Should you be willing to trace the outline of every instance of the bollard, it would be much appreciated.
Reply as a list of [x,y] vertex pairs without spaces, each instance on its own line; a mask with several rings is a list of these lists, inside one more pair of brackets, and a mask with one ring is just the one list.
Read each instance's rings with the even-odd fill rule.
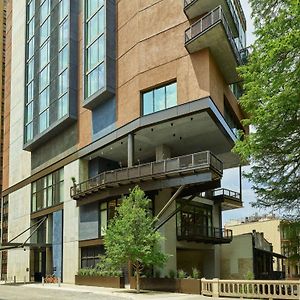
[[14,274],[13,279],[14,284],[16,284],[16,276]]
[[58,277],[58,287],[62,286],[61,285],[61,279],[62,278]]
[[44,282],[44,277],[42,277],[42,286],[44,286],[45,280]]

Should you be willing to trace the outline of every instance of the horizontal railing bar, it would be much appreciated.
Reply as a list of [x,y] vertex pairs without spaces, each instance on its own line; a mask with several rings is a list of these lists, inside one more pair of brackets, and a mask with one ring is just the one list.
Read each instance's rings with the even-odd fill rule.
[[173,172],[178,172],[182,170],[185,170],[201,168],[211,168],[221,174],[223,171],[223,166],[222,161],[209,151],[205,151],[192,154],[185,155],[154,162],[146,163],[126,168],[122,168],[106,171],[77,184],[73,185],[70,190],[72,197],[91,190],[100,185],[110,184],[124,180],[131,180],[135,178],[153,176],[157,176],[161,174],[169,174]]

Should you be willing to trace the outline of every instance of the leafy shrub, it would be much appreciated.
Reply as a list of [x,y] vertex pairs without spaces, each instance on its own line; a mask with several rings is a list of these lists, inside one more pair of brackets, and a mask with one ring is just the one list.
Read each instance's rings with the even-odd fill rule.
[[174,279],[176,275],[176,272],[174,270],[170,270],[169,273],[169,277],[172,279]]
[[155,273],[155,278],[160,278],[161,276],[161,271],[160,270],[156,270]]
[[201,278],[200,277],[200,271],[196,268],[192,268],[192,278],[197,279]]
[[178,278],[180,279],[184,279],[186,277],[186,273],[181,269],[179,270],[178,271]]

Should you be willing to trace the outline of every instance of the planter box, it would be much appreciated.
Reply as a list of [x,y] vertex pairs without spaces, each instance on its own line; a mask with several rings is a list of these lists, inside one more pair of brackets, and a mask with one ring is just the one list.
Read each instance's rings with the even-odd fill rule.
[[192,294],[201,294],[201,280],[199,279],[177,279],[177,292],[181,293]]
[[83,276],[75,275],[75,284],[78,285],[96,286],[103,287],[120,288],[124,288],[125,286],[125,282],[124,277],[114,277],[94,276]]
[[[146,278],[142,277],[144,278],[140,278],[140,288],[145,290],[162,291],[175,292],[176,290],[176,279],[162,278]],[[134,277],[130,277],[130,288],[132,289],[136,289],[136,278]]]

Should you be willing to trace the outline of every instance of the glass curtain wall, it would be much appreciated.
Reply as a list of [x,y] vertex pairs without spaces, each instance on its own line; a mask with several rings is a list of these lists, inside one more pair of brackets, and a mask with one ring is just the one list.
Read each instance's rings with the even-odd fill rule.
[[85,99],[91,96],[99,90],[103,89],[105,84],[104,63],[104,48],[105,50],[104,43],[105,45],[104,36],[104,20],[105,16],[104,9],[104,0],[86,0],[85,3],[85,46]]

